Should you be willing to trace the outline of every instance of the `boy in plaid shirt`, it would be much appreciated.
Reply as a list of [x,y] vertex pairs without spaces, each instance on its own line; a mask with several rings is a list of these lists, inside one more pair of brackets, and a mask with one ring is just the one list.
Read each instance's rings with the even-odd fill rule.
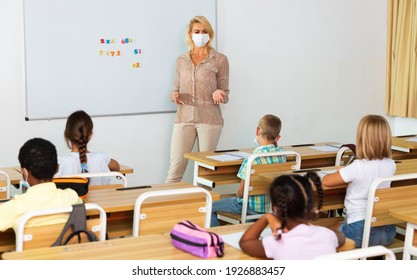
[[[273,115],[265,115],[260,120],[257,128],[256,129],[256,140],[259,145],[252,153],[265,153],[283,151],[283,147],[278,147],[277,143],[280,138],[281,124],[281,120],[277,117]],[[243,162],[239,170],[237,175],[241,180],[241,181],[236,193],[236,197],[225,198],[218,201],[214,201],[212,206],[211,227],[218,226],[220,225],[219,220],[217,218],[217,212],[227,212],[240,214],[242,210],[243,195],[244,189],[244,179],[246,175],[247,157]],[[270,206],[269,197],[265,195],[254,195],[249,197],[247,214],[259,214],[268,213]],[[277,163],[286,161],[285,156],[273,156],[269,157],[263,157],[255,159],[254,164],[264,164]]]

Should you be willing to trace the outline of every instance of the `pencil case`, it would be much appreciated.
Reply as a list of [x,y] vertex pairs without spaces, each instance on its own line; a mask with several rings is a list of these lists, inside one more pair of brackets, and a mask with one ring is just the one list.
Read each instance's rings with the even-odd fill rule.
[[89,182],[88,178],[82,177],[57,177],[52,180],[56,185],[57,188],[62,189],[70,188],[77,192],[78,196],[82,198],[83,198],[87,195],[89,188]]
[[183,220],[185,221],[180,222],[174,226],[170,233],[171,238],[173,246],[179,249],[199,257],[204,258],[219,257],[223,257],[224,253],[224,244],[222,238],[218,235],[216,233],[210,232],[187,220]]

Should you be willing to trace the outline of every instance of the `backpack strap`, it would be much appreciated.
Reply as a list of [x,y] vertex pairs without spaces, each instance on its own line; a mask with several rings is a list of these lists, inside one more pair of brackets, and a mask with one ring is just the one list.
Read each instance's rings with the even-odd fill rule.
[[[82,202],[82,204],[78,204],[72,205],[73,209],[70,214],[69,218],[57,240],[51,245],[52,247],[66,244],[70,238],[71,238],[76,234],[80,232],[84,232],[87,234],[89,241],[93,241],[98,240],[94,233],[90,232],[87,228],[86,217],[86,211],[85,206]],[[66,238],[65,242],[63,242],[64,235],[71,229],[72,233]]]

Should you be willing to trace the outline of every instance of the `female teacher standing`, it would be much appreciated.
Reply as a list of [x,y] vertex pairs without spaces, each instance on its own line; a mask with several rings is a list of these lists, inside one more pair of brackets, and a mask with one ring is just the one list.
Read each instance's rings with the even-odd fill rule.
[[199,151],[212,151],[216,149],[223,126],[223,118],[219,104],[228,102],[229,66],[227,57],[213,49],[211,45],[214,37],[214,31],[208,20],[202,16],[195,16],[189,23],[185,39],[190,50],[176,59],[176,73],[170,99],[177,104],[177,110],[173,130],[171,143],[170,162],[166,183],[181,181],[186,168],[188,160],[184,158],[184,153],[191,152],[196,139],[198,138]]

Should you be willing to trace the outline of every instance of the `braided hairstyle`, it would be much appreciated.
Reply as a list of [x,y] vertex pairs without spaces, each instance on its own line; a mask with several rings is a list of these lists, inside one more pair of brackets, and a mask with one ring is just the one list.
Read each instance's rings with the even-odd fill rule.
[[[278,213],[274,214],[281,220],[281,228],[278,229],[277,234],[277,240],[281,239],[283,230],[287,227],[287,218],[296,219],[302,219],[313,220],[317,218],[318,210],[322,208],[324,194],[319,176],[314,172],[307,172],[305,176],[297,175],[282,175],[274,179],[270,187],[269,193],[272,206],[276,208]],[[315,205],[315,195],[314,191],[316,191],[318,195],[318,202],[316,207]]]
[[80,110],[73,113],[68,117],[64,133],[65,140],[69,148],[72,149],[73,144],[78,147],[80,162],[81,162],[82,172],[88,172],[87,163],[87,144],[92,133],[93,129],[93,123],[91,117],[84,111]]

